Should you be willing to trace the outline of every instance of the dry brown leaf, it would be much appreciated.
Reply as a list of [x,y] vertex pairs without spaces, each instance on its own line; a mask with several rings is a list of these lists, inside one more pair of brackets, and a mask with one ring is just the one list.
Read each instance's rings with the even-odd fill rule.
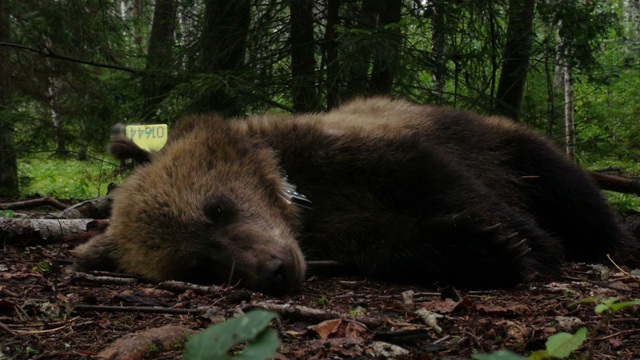
[[322,322],[318,324],[307,327],[307,329],[316,333],[321,339],[336,338],[352,338],[361,337],[365,334],[369,333],[369,330],[363,324],[353,321],[338,319],[330,319]]

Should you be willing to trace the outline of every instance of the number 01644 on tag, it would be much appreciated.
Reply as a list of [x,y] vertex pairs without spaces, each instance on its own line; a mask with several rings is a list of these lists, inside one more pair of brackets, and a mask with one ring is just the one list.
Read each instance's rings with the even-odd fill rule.
[[141,148],[148,151],[156,151],[161,149],[167,141],[168,135],[168,128],[166,124],[155,124],[151,125],[132,125],[126,126],[126,136],[132,140],[137,145]]

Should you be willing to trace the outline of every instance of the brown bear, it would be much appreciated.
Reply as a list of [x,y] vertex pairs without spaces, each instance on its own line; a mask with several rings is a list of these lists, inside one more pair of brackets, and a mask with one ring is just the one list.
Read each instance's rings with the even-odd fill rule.
[[110,228],[75,251],[77,269],[124,271],[155,280],[178,279],[203,283],[237,283],[254,290],[279,294],[295,291],[305,277],[305,259],[331,259],[348,263],[377,278],[429,285],[436,283],[475,288],[509,287],[529,279],[558,276],[563,259],[590,262],[605,261],[609,253],[619,262],[635,266],[640,258],[640,245],[617,225],[614,216],[594,182],[542,136],[505,118],[483,116],[447,108],[417,105],[401,100],[377,98],[357,100],[329,113],[294,116],[254,116],[243,119],[224,120],[214,116],[191,116],[178,122],[166,147],[156,153],[145,153],[123,137],[115,140],[111,150],[121,158],[131,154],[144,163],[115,193]]

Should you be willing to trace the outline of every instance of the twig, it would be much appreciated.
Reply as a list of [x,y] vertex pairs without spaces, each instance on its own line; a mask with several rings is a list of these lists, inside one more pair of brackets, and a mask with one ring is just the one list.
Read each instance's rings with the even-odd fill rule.
[[71,280],[78,282],[89,282],[103,284],[116,284],[120,285],[133,284],[139,283],[139,279],[128,277],[123,277],[101,276],[96,276],[91,274],[79,272],[74,272],[71,276]]
[[189,283],[173,280],[168,280],[161,283],[157,285],[157,288],[170,291],[177,293],[184,292],[190,290],[196,293],[201,295],[206,294],[223,294],[227,292],[234,287],[223,287],[212,285],[208,286],[200,285]]
[[78,63],[102,68],[107,68],[111,69],[124,71],[132,73],[138,73],[139,71],[135,69],[124,66],[107,64],[84,60],[70,57],[62,55],[56,53],[51,49],[45,46],[42,50],[30,47],[24,45],[4,42],[0,42],[0,46],[5,46],[28,51],[36,53],[44,57],[49,57]]
[[61,330],[69,326],[68,324],[55,328],[40,330],[15,330],[16,333],[20,335],[41,334],[55,332],[59,330]]
[[593,339],[597,341],[602,341],[610,339],[618,336],[631,334],[640,332],[640,329],[631,329],[629,330],[619,331],[613,334],[611,334],[601,337],[600,337]]
[[612,264],[620,271],[625,275],[629,277],[640,284],[640,279],[637,278],[623,269],[611,258],[610,254],[606,254],[607,257]]
[[66,210],[69,206],[50,196],[46,196],[46,197],[15,202],[5,203],[0,204],[0,210],[16,210],[29,209],[45,205],[49,205],[59,210]]
[[337,312],[327,310],[323,310],[309,307],[289,304],[278,304],[266,302],[255,302],[241,308],[244,312],[254,308],[259,308],[280,313],[282,316],[296,318],[300,318],[308,320],[311,322],[319,322],[337,318],[355,321],[365,324],[368,327],[374,329],[386,324],[388,321],[383,318],[359,317],[357,318]]
[[32,360],[42,360],[54,358],[56,359],[61,358],[65,358],[73,356],[78,356],[86,358],[89,358],[90,353],[84,353],[76,351],[65,351],[61,352],[48,352],[32,358]]
[[19,295],[9,290],[8,290],[3,286],[1,287],[0,288],[0,294],[2,294],[11,297],[18,297]]
[[161,307],[128,306],[119,306],[97,305],[88,305],[80,304],[74,306],[74,311],[93,311],[116,312],[133,312],[154,313],[177,314],[197,314],[206,312],[210,308],[206,307],[200,307],[196,309],[180,309]]
[[0,323],[0,329],[8,333],[12,336],[18,336],[19,334],[13,330],[8,327],[8,326],[1,322]]

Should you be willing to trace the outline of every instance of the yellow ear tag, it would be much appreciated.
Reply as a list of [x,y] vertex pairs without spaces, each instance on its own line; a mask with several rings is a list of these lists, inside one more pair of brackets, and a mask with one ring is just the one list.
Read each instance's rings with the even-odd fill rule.
[[130,125],[126,126],[126,136],[141,148],[147,151],[158,151],[166,144],[168,136],[168,128],[166,124],[154,124],[152,125]]

